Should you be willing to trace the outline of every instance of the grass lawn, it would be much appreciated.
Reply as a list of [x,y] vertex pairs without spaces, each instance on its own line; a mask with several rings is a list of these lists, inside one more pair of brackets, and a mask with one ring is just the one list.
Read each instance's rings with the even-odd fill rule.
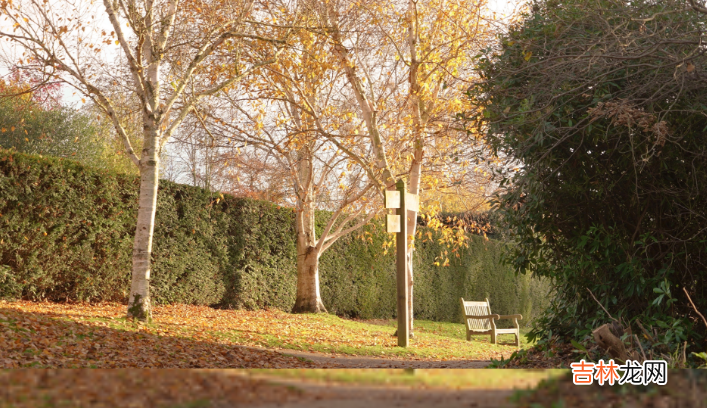
[[[438,322],[423,320],[414,320],[414,326],[415,336],[419,333],[434,334],[442,336],[466,341],[466,335],[465,326],[460,323]],[[528,348],[534,344],[528,342],[525,336],[530,330],[529,328],[520,328],[520,348]],[[499,335],[498,339],[501,344],[509,344],[515,341],[512,335],[505,334]],[[384,321],[368,321],[372,323],[383,322],[386,326],[397,327],[397,320],[391,319]],[[472,336],[472,341],[490,342],[490,335],[484,335],[482,336]]]
[[[201,347],[207,353],[209,344],[217,345],[227,351],[229,345],[238,345],[352,355],[411,359],[462,360],[484,360],[506,358],[516,349],[511,335],[500,336],[501,345],[490,344],[489,336],[474,336],[471,342],[466,341],[462,324],[416,321],[415,337],[407,349],[397,347],[397,338],[393,337],[395,322],[391,320],[361,321],[348,320],[327,314],[294,315],[277,310],[248,311],[244,310],[217,310],[205,306],[175,305],[155,306],[152,324],[143,324],[125,319],[126,306],[116,303],[84,304],[66,304],[18,301],[14,302],[0,302],[0,350],[5,345],[26,353],[30,362],[33,355],[63,355],[74,354],[109,356],[114,359],[123,356],[127,359],[131,352],[154,353],[145,357],[144,361],[166,359],[168,354],[189,353],[190,348]],[[139,340],[150,346],[136,350],[123,343]],[[528,346],[522,336],[521,347]],[[13,333],[23,339],[12,337]]]
[[[464,326],[460,324],[425,321],[416,321],[415,337],[410,341],[410,347],[406,349],[397,347],[397,338],[393,337],[396,327],[396,320],[354,321],[327,314],[294,315],[280,311],[248,312],[242,323],[255,330],[236,329],[218,332],[232,341],[266,347],[363,356],[416,358],[425,359],[463,359],[486,360],[503,356],[507,357],[516,349],[513,343],[515,337],[508,335],[499,337],[499,345],[490,344],[490,336],[473,336],[470,342],[465,340]],[[521,347],[525,347],[525,338],[521,337]]]

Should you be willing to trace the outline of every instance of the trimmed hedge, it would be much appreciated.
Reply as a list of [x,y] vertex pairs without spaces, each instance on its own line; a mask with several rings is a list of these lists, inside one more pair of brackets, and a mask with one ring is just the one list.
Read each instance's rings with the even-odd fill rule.
[[[125,301],[130,282],[132,244],[137,208],[138,178],[88,168],[68,160],[37,157],[0,149],[0,297],[40,300]],[[262,201],[234,197],[161,180],[153,251],[152,292],[154,302],[217,305],[223,307],[256,309],[267,308],[290,309],[294,303],[296,287],[295,236],[293,210]],[[418,242],[415,259],[415,314],[420,319],[460,321],[459,297],[479,300],[489,296],[494,313],[521,313],[529,317],[546,306],[548,288],[546,284],[525,276],[517,276],[499,261],[503,243],[473,235],[467,248],[446,267],[433,266],[434,257],[445,249],[434,241]],[[389,318],[395,315],[394,254],[383,255],[382,246],[386,236],[380,225],[369,225],[360,233],[343,237],[322,256],[320,265],[322,298],[329,312],[363,318]],[[320,211],[318,221],[320,230],[329,214]]]

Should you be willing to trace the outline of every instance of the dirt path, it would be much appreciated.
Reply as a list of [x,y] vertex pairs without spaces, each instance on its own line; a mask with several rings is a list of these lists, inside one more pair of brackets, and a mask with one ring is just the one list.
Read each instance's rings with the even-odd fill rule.
[[284,355],[288,355],[307,359],[326,368],[416,368],[421,369],[444,368],[462,368],[473,369],[486,367],[491,361],[475,360],[451,360],[447,361],[423,360],[409,360],[360,356],[351,356],[339,354],[329,354],[308,352],[293,350],[278,349],[274,350]]
[[[512,395],[513,390],[488,390],[482,389],[444,390],[417,389],[401,387],[380,387],[324,383],[302,380],[252,376],[256,379],[261,379],[273,384],[283,385],[295,388],[302,391],[301,400],[291,400],[285,403],[273,403],[243,406],[243,408],[384,408],[396,407],[417,408],[429,407],[440,408],[510,408],[514,406],[508,402],[508,397]],[[225,405],[217,408],[232,408]]]

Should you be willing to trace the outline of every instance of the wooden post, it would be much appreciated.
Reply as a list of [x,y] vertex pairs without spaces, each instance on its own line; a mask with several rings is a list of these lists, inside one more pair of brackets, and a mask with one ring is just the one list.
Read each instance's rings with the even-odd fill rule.
[[397,286],[398,346],[403,347],[408,347],[409,343],[409,311],[408,302],[409,294],[408,275],[407,270],[408,266],[407,259],[407,213],[406,196],[407,188],[405,180],[400,180],[396,183],[396,187],[400,194],[400,206],[397,210],[400,220],[400,230],[397,234],[396,240],[397,252],[396,256]]

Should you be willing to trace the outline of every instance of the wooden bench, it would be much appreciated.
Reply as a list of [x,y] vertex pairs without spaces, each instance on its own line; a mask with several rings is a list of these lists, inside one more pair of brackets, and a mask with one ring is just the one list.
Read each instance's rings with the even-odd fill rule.
[[[491,335],[491,343],[496,344],[498,334],[514,334],[516,339],[515,345],[519,348],[519,327],[518,320],[523,318],[521,314],[505,315],[492,314],[490,308],[488,299],[480,302],[466,301],[461,297],[462,310],[465,317],[464,319],[466,323],[467,340],[470,341],[472,334]],[[513,319],[514,324],[514,328],[508,329],[500,329],[496,328],[495,320],[500,319]]]

